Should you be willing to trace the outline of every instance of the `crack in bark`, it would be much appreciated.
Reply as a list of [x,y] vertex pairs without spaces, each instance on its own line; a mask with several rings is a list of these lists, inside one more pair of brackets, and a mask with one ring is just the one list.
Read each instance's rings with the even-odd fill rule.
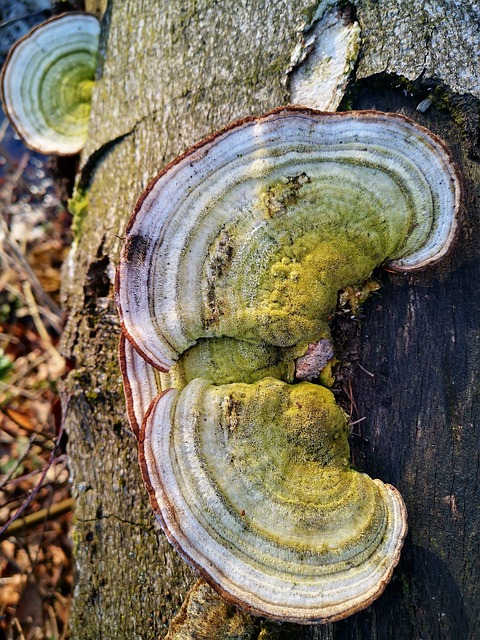
[[83,518],[76,515],[76,522],[82,524],[86,524],[98,522],[104,520],[114,519],[122,524],[126,524],[133,527],[137,527],[141,529],[146,532],[156,532],[161,533],[160,529],[158,529],[153,525],[146,525],[145,523],[132,521],[122,518],[115,514],[109,513],[111,514],[103,514],[100,516],[89,518]]
[[[149,113],[136,121],[134,125],[127,131],[104,143],[90,154],[80,170],[79,176],[77,184],[77,189],[88,189],[91,183],[94,174],[97,168],[107,154],[119,144],[134,134],[141,125],[151,119],[155,119],[159,115],[163,114],[164,110],[177,101],[184,99],[186,95],[179,95],[173,97],[164,104],[161,109],[157,109]],[[201,89],[188,92],[194,95],[201,93]]]

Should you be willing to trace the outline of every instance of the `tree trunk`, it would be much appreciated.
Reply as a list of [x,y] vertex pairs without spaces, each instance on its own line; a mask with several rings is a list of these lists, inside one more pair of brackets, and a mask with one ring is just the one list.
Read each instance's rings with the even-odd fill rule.
[[[111,0],[104,18],[101,57],[88,141],[74,203],[76,239],[64,273],[64,301],[68,316],[62,348],[75,365],[64,384],[71,464],[77,501],[74,540],[78,574],[71,628],[75,639],[162,639],[196,576],[173,550],[155,523],[140,476],[135,440],[128,428],[116,352],[120,328],[112,297],[112,282],[126,223],[138,196],[162,167],[189,146],[238,117],[262,113],[289,101],[287,75],[293,50],[302,42],[302,28],[314,15],[310,0],[239,0],[235,3],[210,0]],[[359,21],[363,37],[355,77],[341,106],[402,112],[431,129],[450,145],[466,179],[463,228],[449,260],[419,275],[401,276],[379,271],[383,288],[366,303],[357,342],[358,355],[350,360],[357,420],[351,439],[353,460],[360,469],[399,488],[408,506],[410,532],[393,579],[381,598],[364,611],[344,621],[316,627],[254,623],[250,636],[225,635],[221,638],[259,637],[328,639],[472,639],[480,637],[480,445],[480,299],[477,292],[480,273],[477,197],[480,183],[479,154],[479,113],[480,81],[478,65],[480,8],[458,0],[432,0],[422,8],[410,0],[355,0],[350,17]],[[415,107],[429,95],[433,105],[423,114]]]

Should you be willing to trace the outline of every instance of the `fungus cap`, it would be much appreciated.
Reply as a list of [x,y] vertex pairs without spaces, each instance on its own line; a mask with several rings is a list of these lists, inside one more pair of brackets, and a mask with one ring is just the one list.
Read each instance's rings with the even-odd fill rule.
[[97,62],[97,56],[100,27],[98,20],[92,15],[81,12],[71,12],[54,17],[37,26],[15,44],[10,51],[2,73],[2,98],[4,110],[15,129],[28,146],[43,154],[72,155],[78,153],[85,144],[91,100]]
[[392,487],[352,469],[348,461],[348,432],[346,420],[329,389],[306,382],[292,386],[269,377],[253,384],[211,385],[203,379],[195,379],[182,390],[167,390],[151,404],[142,428],[140,459],[151,502],[170,541],[190,564],[226,599],[255,614],[304,624],[339,620],[367,606],[382,593],[398,561],[406,530],[406,511],[400,494]]
[[198,377],[179,390],[162,390],[159,372],[149,365],[122,335],[120,354],[130,424],[140,442],[140,462],[152,505],[168,537],[181,554],[223,597],[251,613],[303,624],[339,620],[363,608],[381,595],[397,563],[407,530],[405,505],[397,490],[352,469],[348,462],[347,422],[329,390],[306,382],[292,386],[269,377],[252,384],[212,385]]
[[[338,289],[366,280],[373,268],[386,261],[394,268],[407,271],[426,267],[445,255],[456,233],[461,184],[447,148],[435,135],[401,115],[373,112],[322,113],[303,108],[283,107],[260,117],[241,120],[189,149],[159,174],[140,199],[129,223],[117,273],[116,300],[125,334],[148,362],[161,369],[169,369],[178,357],[199,339],[226,335],[246,341],[262,341],[281,347],[328,337],[327,320],[335,305]],[[317,305],[307,318],[304,311],[306,297],[317,297]],[[337,256],[350,254],[348,269],[339,269]],[[327,288],[323,285],[327,273],[335,276]],[[285,292],[285,280],[294,287]]]

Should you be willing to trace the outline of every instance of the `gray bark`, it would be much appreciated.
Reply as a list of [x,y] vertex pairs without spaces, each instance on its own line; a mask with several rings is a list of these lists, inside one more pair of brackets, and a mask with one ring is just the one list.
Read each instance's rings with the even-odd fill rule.
[[[91,118],[90,136],[83,157],[79,185],[88,196],[88,215],[76,218],[77,237],[64,273],[64,303],[68,316],[62,349],[76,364],[64,385],[71,464],[77,501],[74,537],[77,573],[72,629],[74,639],[161,639],[195,578],[156,526],[138,470],[136,444],[126,422],[122,386],[116,358],[119,324],[112,300],[112,281],[126,223],[140,192],[166,163],[201,138],[237,118],[266,111],[289,101],[285,73],[304,24],[314,14],[308,0],[241,0],[231,3],[208,0],[112,0],[103,19],[102,55]],[[263,626],[257,620],[252,637],[390,639],[480,638],[480,559],[480,476],[479,429],[480,305],[477,289],[480,273],[477,202],[480,180],[478,153],[478,103],[473,97],[453,95],[478,92],[479,77],[470,52],[479,50],[480,10],[477,5],[444,0],[432,0],[422,8],[405,0],[389,0],[387,13],[381,12],[384,1],[357,0],[355,7],[364,38],[357,74],[363,78],[352,85],[347,101],[349,107],[401,111],[430,128],[450,144],[465,176],[466,192],[463,230],[451,257],[441,267],[410,277],[380,274],[384,287],[365,307],[358,347],[358,361],[373,377],[352,361],[354,395],[360,422],[352,439],[352,457],[360,469],[399,488],[408,504],[410,533],[398,568],[384,595],[366,610],[345,621],[320,627]],[[448,22],[436,21],[434,39],[428,21],[436,9],[446,11]],[[386,71],[414,80],[423,69],[424,78],[414,83],[371,74]],[[430,93],[434,104],[425,114],[415,111],[416,105]],[[451,23],[456,49],[447,38],[446,25]],[[405,32],[418,47],[406,52]]]

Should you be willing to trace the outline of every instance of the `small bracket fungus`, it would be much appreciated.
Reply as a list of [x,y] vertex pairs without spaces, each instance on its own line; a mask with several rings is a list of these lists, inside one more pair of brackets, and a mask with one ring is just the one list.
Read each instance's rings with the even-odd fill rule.
[[398,490],[353,469],[349,461],[348,422],[328,388],[304,380],[314,379],[333,355],[328,322],[342,288],[359,286],[382,262],[405,272],[430,265],[446,253],[456,233],[461,184],[447,148],[436,136],[401,115],[372,112],[324,113],[297,107],[284,107],[260,117],[241,120],[192,147],[160,173],[140,199],[130,221],[116,278],[116,300],[122,323],[120,357],[130,423],[139,440],[141,466],[153,506],[171,543],[223,597],[252,613],[299,623],[325,622],[341,619],[368,605],[382,593],[398,561],[407,526],[405,506]]
[[85,144],[96,67],[100,25],[94,16],[80,12],[72,12],[54,17],[33,29],[13,46],[9,53],[2,75],[2,98],[4,110],[17,132],[28,146],[43,154],[72,155],[78,153]]

